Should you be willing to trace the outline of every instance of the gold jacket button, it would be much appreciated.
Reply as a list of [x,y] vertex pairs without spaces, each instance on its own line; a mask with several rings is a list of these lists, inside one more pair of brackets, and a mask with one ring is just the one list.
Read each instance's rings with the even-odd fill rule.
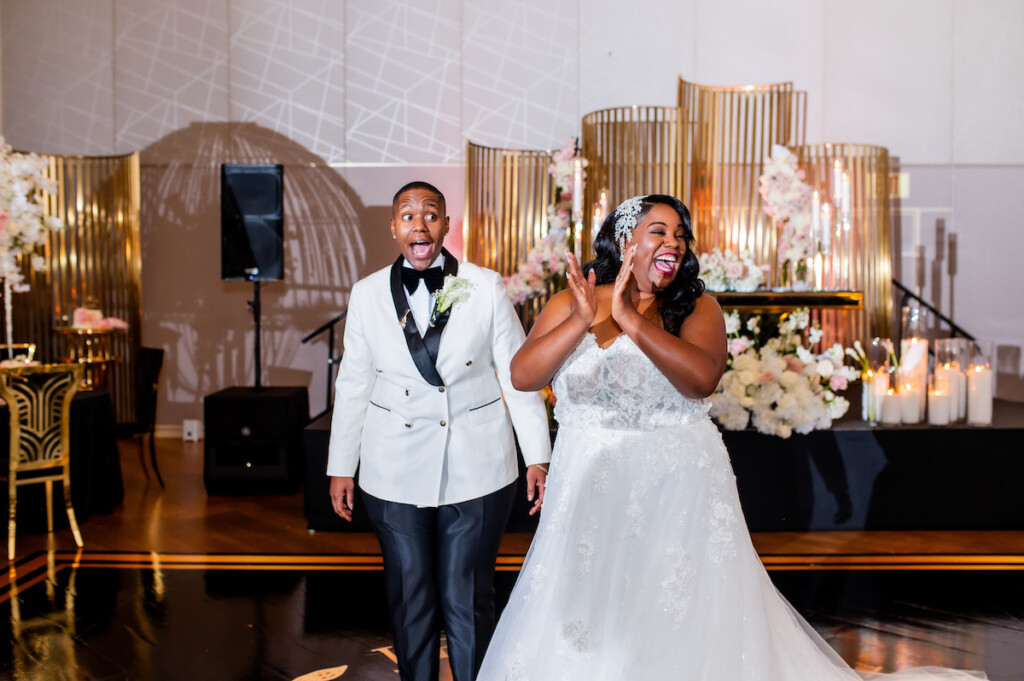
[[412,428],[412,424],[410,423],[405,423],[405,427],[410,429]]
[[466,366],[468,366],[472,365],[472,360],[470,360],[466,362]]
[[444,393],[445,392],[445,388],[442,386],[443,387],[439,387],[438,389],[440,393]]
[[410,392],[407,388],[405,391],[405,395],[408,396],[410,395]]
[[445,420],[441,420],[439,425],[443,427],[447,425],[446,421]]

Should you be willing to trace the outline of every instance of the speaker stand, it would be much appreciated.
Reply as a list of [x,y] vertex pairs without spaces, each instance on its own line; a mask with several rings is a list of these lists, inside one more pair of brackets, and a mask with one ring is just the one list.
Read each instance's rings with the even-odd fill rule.
[[254,295],[252,300],[247,301],[248,306],[251,310],[253,314],[255,327],[254,334],[254,388],[258,390],[262,388],[261,379],[261,344],[260,340],[261,334],[260,280],[254,278],[253,282],[254,288]]

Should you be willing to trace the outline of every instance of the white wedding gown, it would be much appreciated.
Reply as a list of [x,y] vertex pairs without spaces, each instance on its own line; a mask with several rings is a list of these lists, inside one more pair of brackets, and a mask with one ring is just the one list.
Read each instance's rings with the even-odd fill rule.
[[[683,398],[626,335],[604,350],[588,334],[556,374],[553,385],[559,429],[538,530],[484,660],[478,681],[824,681],[872,678],[851,670],[775,589],[754,550],[741,511],[731,465],[721,437],[708,415],[709,401]],[[897,681],[976,679],[984,675],[936,668],[916,668],[883,677]]]

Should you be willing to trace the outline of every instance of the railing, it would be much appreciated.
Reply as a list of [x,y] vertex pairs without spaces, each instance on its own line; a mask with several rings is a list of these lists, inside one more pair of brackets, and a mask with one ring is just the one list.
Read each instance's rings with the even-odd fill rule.
[[950,327],[950,337],[954,338],[959,336],[969,340],[975,340],[975,337],[958,325],[951,319],[942,314],[940,311],[919,296],[914,293],[900,282],[893,277],[892,284],[904,293],[901,302],[901,309],[909,299],[913,299],[919,302],[922,306],[926,308],[938,319],[946,324]]
[[302,344],[306,344],[326,331],[328,335],[328,348],[327,369],[325,409],[314,417],[314,420],[329,412],[332,408],[334,380],[333,369],[334,365],[340,362],[342,356],[335,357],[334,349],[335,343],[335,326],[347,317],[347,310],[346,310],[300,339]]

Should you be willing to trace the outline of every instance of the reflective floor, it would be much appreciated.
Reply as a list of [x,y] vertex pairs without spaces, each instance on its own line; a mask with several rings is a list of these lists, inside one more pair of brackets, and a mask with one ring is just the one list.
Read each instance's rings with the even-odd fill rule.
[[[72,552],[40,552],[20,561],[11,573],[0,576],[0,679],[273,680],[396,680],[378,556],[279,555],[275,556]],[[778,588],[848,662],[860,669],[886,671],[923,664],[985,669],[994,681],[1024,681],[1024,561],[1018,556],[771,556],[764,559]],[[500,600],[506,599],[522,557],[504,556],[497,580]]]

